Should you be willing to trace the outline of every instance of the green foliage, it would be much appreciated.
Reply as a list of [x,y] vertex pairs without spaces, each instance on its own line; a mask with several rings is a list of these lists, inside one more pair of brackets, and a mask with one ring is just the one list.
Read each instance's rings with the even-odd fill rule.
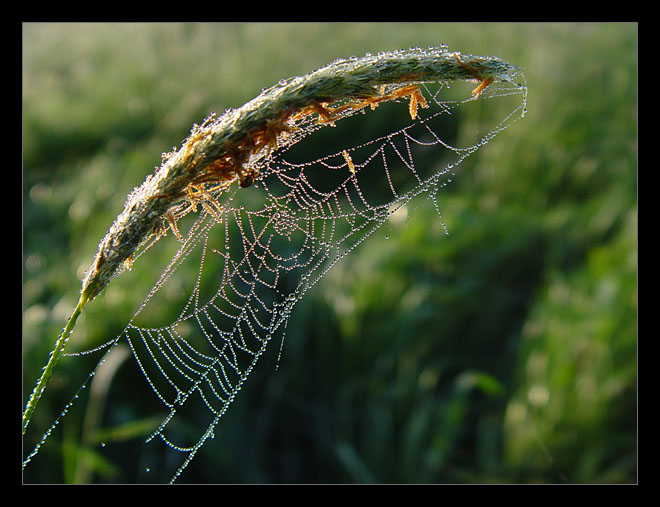
[[[274,342],[209,441],[180,479],[185,482],[531,482],[628,483],[637,481],[637,27],[633,24],[232,24],[24,25],[23,86],[24,188],[23,392],[26,400],[56,339],[78,298],[82,273],[127,195],[207,113],[239,106],[279,79],[308,72],[339,57],[442,43],[465,53],[496,55],[525,69],[529,90],[527,116],[463,163],[452,183],[437,194],[448,237],[429,199],[418,201],[401,225],[387,225],[331,270],[295,308],[277,367],[278,344]],[[164,481],[140,462],[129,466],[124,463],[153,426],[158,403],[128,358],[110,379],[98,426],[89,429],[88,397],[82,396],[23,475],[25,482],[62,482],[84,477],[103,482]],[[151,266],[137,264],[84,309],[67,347],[71,351],[99,346],[119,333],[158,275]],[[61,359],[26,435],[25,450],[31,449],[91,370],[99,356]],[[172,251],[158,245],[154,262],[164,268]],[[457,128],[473,131],[480,118],[464,117]]]

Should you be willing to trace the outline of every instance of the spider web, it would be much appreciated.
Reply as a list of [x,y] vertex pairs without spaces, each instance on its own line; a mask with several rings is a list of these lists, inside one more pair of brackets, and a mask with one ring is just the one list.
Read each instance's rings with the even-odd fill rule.
[[[315,118],[305,119],[274,152],[251,161],[260,173],[252,187],[213,195],[214,204],[201,207],[180,223],[185,234],[175,255],[115,343],[127,342],[142,374],[167,415],[147,439],[147,445],[164,444],[172,482],[178,478],[204,444],[215,435],[217,425],[273,340],[282,347],[288,321],[297,302],[339,261],[412,200],[425,193],[438,208],[436,193],[454,174],[456,166],[524,114],[525,89],[508,83],[490,85],[478,100],[441,100],[448,86],[440,83],[421,87],[430,108],[418,110],[418,117],[411,121],[406,100],[381,105],[374,111],[350,111],[334,124],[319,124]],[[502,119],[479,119],[477,136],[464,136],[457,128],[466,109],[475,108],[480,117],[485,110],[504,111]]]

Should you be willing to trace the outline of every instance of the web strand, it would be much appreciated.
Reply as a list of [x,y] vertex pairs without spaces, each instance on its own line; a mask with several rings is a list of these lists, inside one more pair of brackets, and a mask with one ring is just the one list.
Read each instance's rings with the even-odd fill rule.
[[[124,334],[145,377],[156,395],[170,412],[166,420],[150,438],[158,437],[172,449],[188,455],[173,477],[177,478],[210,434],[235,397],[277,331],[284,328],[294,305],[331,267],[386,221],[393,206],[402,206],[422,192],[436,189],[441,178],[482,144],[460,148],[443,141],[434,128],[434,122],[451,114],[460,103],[439,102],[439,90],[428,97],[436,107],[435,111],[398,130],[349,148],[350,165],[342,149],[309,161],[297,161],[299,137],[267,160],[255,185],[262,190],[263,204],[254,206],[222,204],[222,214],[203,213],[187,242],[203,246],[196,285],[177,321],[158,329],[145,329],[129,324]],[[193,399],[211,415],[211,421],[199,440],[191,443],[177,443],[166,434],[180,407]],[[221,256],[223,266],[220,272],[211,272],[207,275],[218,280],[217,291],[206,301],[200,299],[199,284],[205,269],[205,259],[210,255]],[[417,162],[419,151],[429,148],[449,153],[453,160],[440,169],[422,167]],[[376,181],[386,182],[380,193],[364,191]],[[499,124],[482,138],[487,141],[507,125]],[[209,251],[208,240],[211,236],[222,239],[217,247]],[[189,246],[184,243],[176,259],[188,256]],[[311,123],[306,133],[318,131],[318,125]],[[155,290],[167,281],[165,275]]]

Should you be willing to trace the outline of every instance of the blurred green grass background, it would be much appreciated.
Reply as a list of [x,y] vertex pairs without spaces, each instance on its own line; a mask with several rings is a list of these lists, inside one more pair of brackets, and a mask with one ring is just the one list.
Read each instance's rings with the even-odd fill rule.
[[[524,68],[529,88],[528,115],[460,165],[453,183],[437,195],[449,237],[426,199],[400,228],[385,226],[350,257],[333,268],[295,308],[278,366],[275,343],[216,430],[216,438],[205,445],[181,478],[182,482],[575,483],[629,483],[637,481],[637,29],[636,23],[550,24],[431,23],[39,24],[23,24],[23,393],[26,400],[57,337],[76,302],[83,273],[129,192],[209,113],[237,107],[282,78],[303,74],[341,57],[443,43],[466,54],[495,55]],[[77,404],[24,473],[24,482],[135,482],[167,480],[129,466],[99,446],[100,435],[80,437],[92,409],[84,402]],[[154,272],[137,267],[86,308],[67,346],[76,351],[106,342],[120,332],[152,284]],[[149,402],[134,386],[140,377],[128,374],[130,359],[109,382],[114,395],[104,399],[97,424],[106,440],[142,436],[149,421],[136,420],[132,407]],[[23,445],[28,453],[94,366],[94,357],[62,359],[37,410]]]

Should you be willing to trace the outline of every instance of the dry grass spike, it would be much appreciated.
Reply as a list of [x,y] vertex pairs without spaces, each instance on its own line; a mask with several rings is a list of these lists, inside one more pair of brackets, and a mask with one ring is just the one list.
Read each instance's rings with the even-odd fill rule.
[[[171,209],[188,202],[187,210],[195,210],[193,195],[212,192],[206,187],[223,190],[236,181],[243,188],[251,186],[259,177],[258,164],[252,163],[246,168],[247,162],[266,158],[279,148],[280,141],[297,130],[299,124],[306,121],[309,115],[316,114],[318,122],[332,125],[346,115],[369,106],[373,109],[383,102],[408,98],[411,118],[417,118],[419,107],[428,107],[420,88],[421,83],[457,80],[478,80],[481,84],[472,92],[476,99],[493,80],[513,82],[519,77],[519,69],[495,57],[460,56],[441,47],[394,52],[336,61],[312,73],[280,82],[240,108],[231,110],[220,117],[211,116],[200,126],[195,126],[180,150],[168,157],[157,171],[129,196],[124,210],[117,218],[100,245],[94,261],[85,278],[82,291],[91,299],[100,293],[149,235],[157,231]],[[169,216],[170,228],[176,222]]]

